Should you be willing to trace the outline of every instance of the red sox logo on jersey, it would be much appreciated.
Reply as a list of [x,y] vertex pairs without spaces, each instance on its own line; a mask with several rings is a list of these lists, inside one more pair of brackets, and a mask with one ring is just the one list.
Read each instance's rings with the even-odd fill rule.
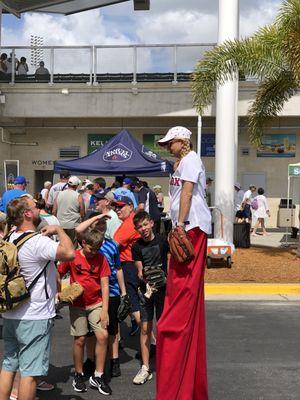
[[173,186],[181,186],[181,181],[179,177],[176,177],[172,176],[170,181],[170,185]]

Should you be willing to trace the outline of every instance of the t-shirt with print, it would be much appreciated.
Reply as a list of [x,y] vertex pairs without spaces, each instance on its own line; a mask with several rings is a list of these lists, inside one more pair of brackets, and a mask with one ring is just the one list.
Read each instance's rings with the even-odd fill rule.
[[120,258],[122,262],[129,262],[133,261],[132,258],[132,254],[131,249],[134,242],[140,238],[139,233],[135,229],[133,222],[134,212],[132,212],[129,217],[125,219],[116,231],[114,235],[114,239],[119,246],[120,254]]
[[150,215],[154,222],[155,221],[159,221],[161,216],[158,206],[158,203],[157,198],[154,192],[146,187],[142,187],[138,193],[138,200],[139,204],[142,203],[144,204],[144,210]]
[[117,276],[117,270],[121,268],[119,249],[117,245],[113,240],[105,239],[100,249],[100,253],[103,254],[108,262],[110,268],[111,274],[109,278],[109,297],[120,296],[120,290],[118,281]]
[[84,291],[82,295],[74,301],[73,306],[83,308],[92,306],[102,302],[101,291],[101,278],[110,276],[111,272],[107,260],[100,252],[93,257],[87,258],[82,254],[82,250],[79,249],[75,251],[75,258],[73,261],[63,262],[59,265],[58,270],[61,276],[63,276],[68,272],[70,272],[70,283],[77,282],[83,287]]
[[134,261],[141,261],[143,266],[154,266],[161,265],[164,272],[167,274],[167,255],[169,251],[169,246],[168,242],[166,238],[159,234],[155,234],[154,239],[149,242],[145,241],[141,238],[133,244],[132,249],[132,256]]
[[[2,318],[26,320],[40,320],[53,318],[56,314],[54,301],[57,290],[56,279],[56,268],[54,262],[56,258],[57,249],[59,244],[48,237],[39,234],[27,240],[21,247],[18,252],[18,257],[20,265],[20,271],[26,282],[27,287],[43,269],[49,260],[51,261],[48,266],[46,272],[46,281],[43,273],[30,292],[30,299],[12,311],[2,314]],[[18,231],[11,234],[9,241],[12,242],[24,233]],[[46,298],[46,288],[49,298]]]
[[178,218],[180,202],[180,197],[182,189],[182,185],[183,181],[188,181],[194,183],[190,209],[185,222],[189,222],[186,226],[187,231],[196,227],[198,227],[204,232],[208,234],[211,233],[211,214],[209,209],[205,200],[205,190],[206,184],[205,169],[199,156],[194,151],[190,151],[186,156],[182,158],[177,168],[173,174],[170,181],[170,189],[169,193],[170,199],[170,214],[173,226],[178,222]]

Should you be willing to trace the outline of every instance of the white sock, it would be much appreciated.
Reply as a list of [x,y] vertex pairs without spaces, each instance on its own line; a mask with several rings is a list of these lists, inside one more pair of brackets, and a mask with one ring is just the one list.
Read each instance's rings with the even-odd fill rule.
[[100,378],[103,374],[103,372],[99,372],[95,370],[95,374],[94,372],[95,377],[99,377]]

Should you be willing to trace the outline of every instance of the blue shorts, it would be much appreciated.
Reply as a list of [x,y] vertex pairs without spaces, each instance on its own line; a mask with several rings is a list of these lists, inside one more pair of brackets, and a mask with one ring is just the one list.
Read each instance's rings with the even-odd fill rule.
[[129,296],[131,303],[131,311],[134,312],[140,311],[140,308],[138,292],[139,279],[138,277],[137,270],[133,261],[132,262],[128,261],[130,262],[121,262],[124,278],[127,293]]
[[19,320],[3,318],[3,329],[4,351],[2,368],[7,371],[12,372],[20,371],[21,376],[43,376],[47,375],[49,366],[50,346],[50,339],[51,329],[53,324],[52,319],[40,320]]

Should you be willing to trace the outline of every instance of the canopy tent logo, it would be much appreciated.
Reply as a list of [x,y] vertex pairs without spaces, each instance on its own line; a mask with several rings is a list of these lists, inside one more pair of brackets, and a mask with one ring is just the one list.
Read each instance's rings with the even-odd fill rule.
[[103,156],[103,160],[105,161],[120,162],[124,162],[130,160],[132,156],[133,152],[125,146],[121,144],[117,144],[111,148],[106,151]]

